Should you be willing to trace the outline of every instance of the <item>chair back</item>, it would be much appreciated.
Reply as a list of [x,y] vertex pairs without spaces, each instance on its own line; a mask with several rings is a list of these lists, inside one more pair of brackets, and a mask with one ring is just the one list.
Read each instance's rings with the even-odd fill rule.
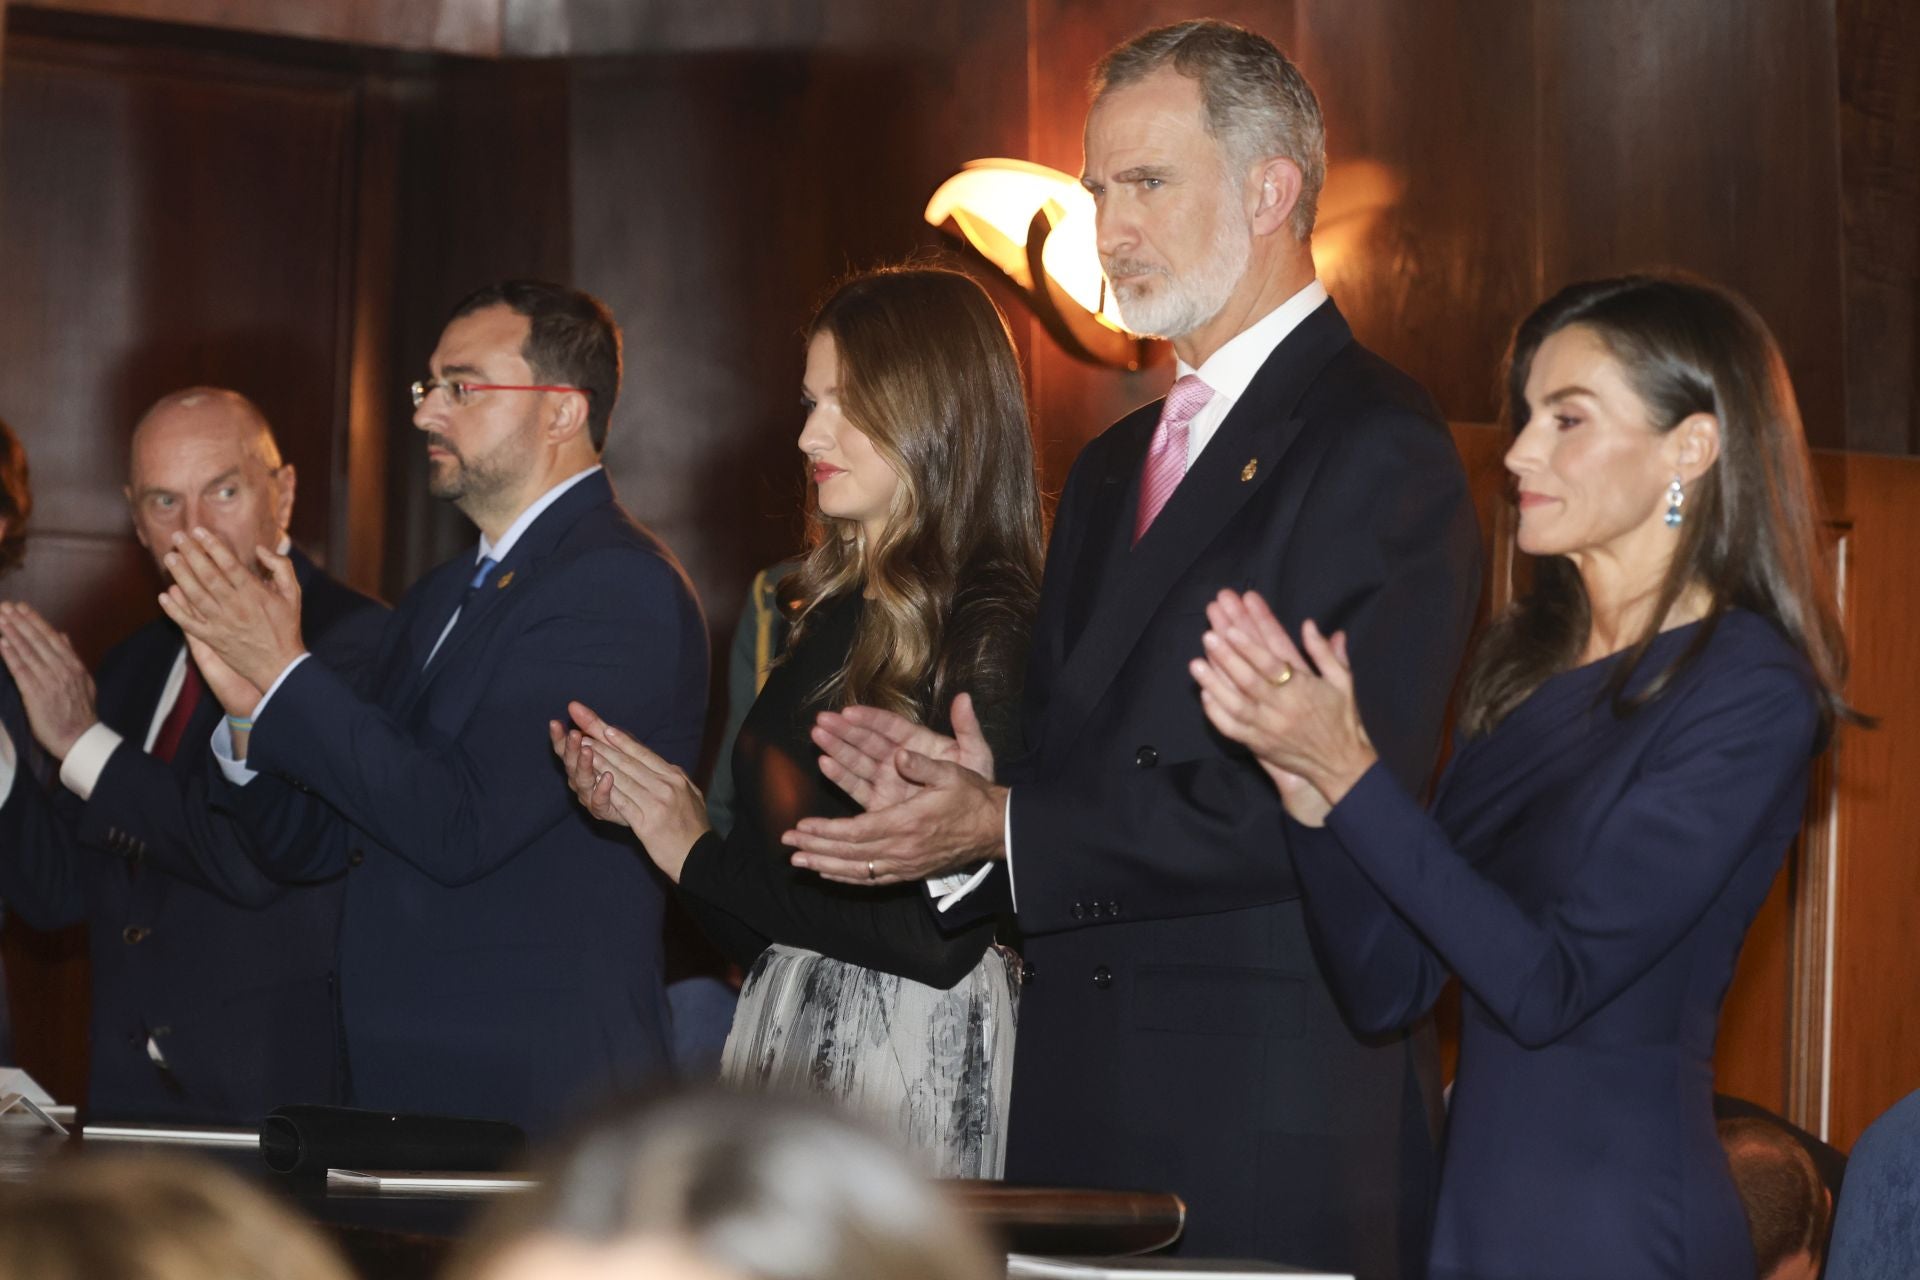
[[1920,1275],[1920,1090],[1899,1101],[1871,1124],[1852,1149],[1843,1191],[1836,1212],[1825,1275],[1826,1280],[1909,1280]]

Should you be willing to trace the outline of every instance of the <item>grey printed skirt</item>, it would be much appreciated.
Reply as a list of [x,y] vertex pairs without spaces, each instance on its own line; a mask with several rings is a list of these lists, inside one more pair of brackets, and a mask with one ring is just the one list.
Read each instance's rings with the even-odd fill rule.
[[820,1096],[894,1135],[935,1177],[999,1178],[1003,1171],[1020,968],[1018,957],[1002,947],[990,947],[970,973],[947,991],[777,943],[761,954],[745,980],[723,1056],[720,1075],[738,1088]]

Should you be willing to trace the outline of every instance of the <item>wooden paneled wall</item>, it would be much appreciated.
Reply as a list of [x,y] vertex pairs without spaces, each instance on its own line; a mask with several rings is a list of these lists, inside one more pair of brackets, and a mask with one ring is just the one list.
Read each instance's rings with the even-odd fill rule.
[[1847,444],[1850,449],[1902,454],[1920,454],[1920,72],[1920,6],[1909,0],[1837,0],[1840,131],[1846,255],[1846,380],[1850,411]]

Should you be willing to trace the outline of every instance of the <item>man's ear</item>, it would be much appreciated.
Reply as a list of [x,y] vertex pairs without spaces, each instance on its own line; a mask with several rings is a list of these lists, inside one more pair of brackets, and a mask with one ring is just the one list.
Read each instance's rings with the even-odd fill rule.
[[273,476],[276,491],[275,506],[275,519],[277,527],[283,534],[290,530],[297,485],[297,474],[293,463],[284,463]]
[[550,416],[547,421],[546,434],[550,442],[560,444],[586,434],[589,398],[585,391],[570,391],[552,395]]
[[1720,424],[1714,415],[1702,412],[1690,415],[1667,434],[1666,449],[1670,469],[1681,477],[1683,483],[1691,483],[1709,471],[1719,456],[1721,445]]
[[1257,164],[1250,177],[1252,188],[1248,195],[1250,225],[1256,235],[1267,235],[1287,228],[1301,193],[1302,177],[1298,166],[1290,159],[1276,157]]

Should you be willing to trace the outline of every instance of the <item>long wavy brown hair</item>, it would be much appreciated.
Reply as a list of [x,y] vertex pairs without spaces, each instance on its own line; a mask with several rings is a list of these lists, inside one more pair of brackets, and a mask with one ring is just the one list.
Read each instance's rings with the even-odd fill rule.
[[[1507,424],[1517,434],[1529,419],[1525,390],[1532,360],[1548,336],[1577,325],[1596,335],[1620,364],[1658,432],[1666,433],[1692,414],[1712,414],[1720,424],[1720,456],[1687,497],[1684,523],[1647,626],[1617,668],[1603,694],[1622,716],[1659,695],[1706,646],[1722,613],[1738,605],[1766,618],[1805,656],[1822,693],[1823,722],[1872,723],[1846,703],[1847,647],[1820,532],[1821,514],[1800,414],[1783,358],[1765,322],[1744,299],[1716,285],[1678,275],[1637,275],[1569,285],[1542,304],[1517,327],[1505,364]],[[1531,587],[1483,636],[1468,669],[1460,727],[1470,735],[1489,731],[1544,681],[1572,664],[1587,639],[1592,614],[1582,581],[1572,561],[1555,555],[1533,561]],[[1684,651],[1628,694],[1629,684],[1676,602],[1695,583],[1711,598],[1707,618]]]
[[790,640],[798,642],[816,607],[853,591],[868,597],[846,664],[815,696],[826,705],[872,704],[919,721],[940,723],[953,696],[967,690],[983,705],[1011,699],[1019,689],[1038,591],[1044,533],[1028,414],[1017,357],[1005,319],[979,283],[957,270],[930,266],[900,266],[863,273],[836,286],[805,332],[831,335],[838,355],[840,400],[845,413],[892,468],[899,480],[885,528],[870,545],[860,522],[824,515],[810,485],[808,509],[810,551],[789,584],[800,603]]

